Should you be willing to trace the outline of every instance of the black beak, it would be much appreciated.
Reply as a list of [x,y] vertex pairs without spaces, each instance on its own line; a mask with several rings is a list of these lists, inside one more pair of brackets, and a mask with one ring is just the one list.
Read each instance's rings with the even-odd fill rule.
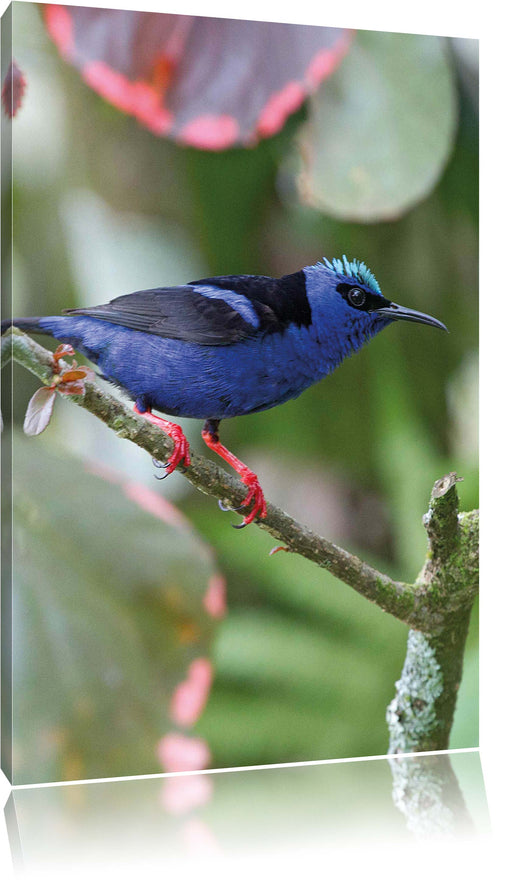
[[395,320],[403,320],[428,325],[439,328],[447,332],[448,330],[445,325],[438,320],[426,314],[410,309],[406,308],[391,302],[388,306],[373,310],[376,314],[388,317]]

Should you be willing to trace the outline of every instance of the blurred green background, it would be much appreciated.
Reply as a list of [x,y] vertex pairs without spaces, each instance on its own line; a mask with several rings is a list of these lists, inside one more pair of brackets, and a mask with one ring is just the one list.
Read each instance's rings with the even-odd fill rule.
[[[254,148],[208,154],[158,138],[96,96],[62,60],[46,34],[36,6],[17,3],[14,18],[14,55],[28,78],[26,101],[13,125],[14,244],[13,315],[51,314],[72,306],[101,303],[125,292],[223,273],[258,273],[279,276],[326,257],[346,255],[364,260],[377,276],[384,294],[401,304],[435,315],[449,326],[449,336],[407,322],[391,327],[329,377],[283,407],[223,424],[223,441],[257,472],[267,497],[311,527],[396,578],[414,580],[423,562],[427,544],[422,519],[434,481],[452,469],[465,478],[459,489],[462,510],[477,507],[478,221],[476,66],[474,41],[434,42],[442,58],[439,80],[429,78],[431,93],[438,83],[446,98],[439,108],[425,107],[438,143],[420,194],[409,188],[393,207],[386,195],[377,211],[361,208],[343,190],[348,160],[343,154],[346,132],[362,162],[385,137],[387,122],[366,121],[356,139],[350,116],[332,120],[333,131],[324,131],[329,102],[343,106],[348,79],[321,88],[319,97],[289,119],[283,131]],[[177,475],[157,485],[149,456],[117,438],[89,414],[59,400],[49,430],[14,454],[14,469],[23,484],[25,459],[30,458],[30,482],[37,487],[51,457],[100,463],[170,499],[184,512],[208,546],[211,572],[220,570],[227,579],[228,612],[214,634],[210,625],[201,631],[202,651],[212,653],[215,677],[208,704],[194,731],[209,742],[214,767],[381,754],[387,752],[385,713],[404,661],[407,628],[310,563],[282,552],[270,557],[271,537],[253,527],[239,533],[229,527],[233,519]],[[478,745],[477,610],[473,614],[451,748]],[[78,519],[112,535],[112,558],[141,555],[139,533],[115,530],[113,519],[78,494],[79,481],[68,488]],[[102,764],[77,739],[85,724],[59,708],[84,775],[119,775],[137,772],[127,762],[131,748]],[[165,731],[159,689],[152,694],[150,671],[145,689],[157,706],[151,726],[135,732],[136,741],[145,740],[139,772],[158,770],[155,743]],[[28,373],[15,369],[15,420],[21,424],[29,397],[39,384]],[[397,35],[357,34],[352,65],[384,40],[387,58]],[[55,549],[42,543],[38,566],[42,603]],[[192,446],[203,453],[199,421],[182,421]],[[77,777],[58,762],[30,774]],[[126,598],[126,615],[145,621],[144,603]],[[98,709],[98,725],[107,738],[112,721]],[[332,177],[332,207],[318,179]],[[62,632],[53,630],[50,641],[58,661]],[[109,580],[96,569],[97,588],[108,593]],[[398,168],[409,169],[409,156],[400,144]],[[28,543],[34,526],[27,517],[20,529]],[[312,166],[306,167],[309,146],[320,143]],[[381,174],[391,170],[394,157],[381,157]],[[340,163],[324,138],[340,145]],[[374,113],[384,115],[390,106],[384,99]],[[161,622],[153,591],[151,613]]]

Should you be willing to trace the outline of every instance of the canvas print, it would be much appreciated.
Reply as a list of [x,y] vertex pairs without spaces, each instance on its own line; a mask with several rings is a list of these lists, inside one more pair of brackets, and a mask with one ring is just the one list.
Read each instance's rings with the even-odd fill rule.
[[[455,38],[53,4],[13,3],[2,18],[2,767],[12,783],[26,784],[478,747],[477,172],[478,165],[477,42]],[[185,807],[209,799],[202,789],[190,777]]]

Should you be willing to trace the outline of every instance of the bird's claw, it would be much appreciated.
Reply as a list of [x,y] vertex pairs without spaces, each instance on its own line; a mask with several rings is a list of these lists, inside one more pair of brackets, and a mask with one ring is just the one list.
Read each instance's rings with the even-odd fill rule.
[[172,474],[182,459],[184,462],[184,466],[190,466],[190,458],[180,453],[180,456],[175,457],[176,448],[175,451],[170,459],[167,463],[158,463],[153,460],[153,464],[158,468],[164,469],[165,471],[163,475],[154,475],[155,478],[160,481],[165,479],[168,475]]
[[180,426],[157,416],[152,414],[151,410],[141,410],[136,402],[134,405],[135,412],[163,430],[167,436],[173,440],[174,444],[174,449],[170,458],[166,463],[162,463],[153,458],[153,463],[156,467],[165,469],[165,474],[162,476],[154,476],[159,480],[163,480],[167,475],[172,473],[181,461],[183,461],[183,467],[189,467],[191,462],[188,442]]
[[242,505],[237,507],[226,506],[222,501],[223,500],[218,500],[218,505],[221,510],[222,511],[226,512],[231,511],[238,511],[242,509],[243,507]]
[[152,462],[155,467],[159,469],[163,469],[166,470],[163,475],[154,474],[154,478],[160,481],[166,478],[170,474],[167,470],[168,462],[162,462],[158,461],[154,458],[152,458]]
[[234,529],[241,529],[253,522],[256,517],[265,518],[267,514],[266,502],[260,485],[256,475],[248,471],[243,478],[244,483],[248,486],[248,493],[242,502],[239,508],[244,508],[254,501],[252,509],[240,524],[232,525]]
[[265,499],[257,475],[220,443],[217,431],[219,420],[206,420],[202,433],[202,437],[208,447],[217,453],[235,470],[243,483],[247,488],[247,493],[239,507],[227,507],[221,499],[218,506],[224,511],[237,511],[253,504],[249,514],[245,516],[241,524],[231,526],[239,530],[251,523],[256,517],[265,518],[267,514]]
[[154,458],[152,459],[153,465],[157,468],[166,470],[164,474],[153,476],[158,480],[163,480],[174,471],[182,460],[185,467],[190,466],[190,456],[188,443],[184,435],[178,427],[174,427],[177,431],[172,433],[168,433],[174,442],[175,447],[170,459],[166,462],[162,462],[158,461]]

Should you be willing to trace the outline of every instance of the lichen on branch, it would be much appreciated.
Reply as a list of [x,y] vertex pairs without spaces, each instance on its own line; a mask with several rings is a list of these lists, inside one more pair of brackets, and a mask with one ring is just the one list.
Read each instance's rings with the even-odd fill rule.
[[436,481],[432,491],[429,510],[424,518],[429,547],[425,563],[416,583],[417,590],[426,596],[432,612],[431,625],[419,632],[410,630],[405,661],[394,699],[388,707],[387,718],[390,735],[390,754],[448,749],[457,696],[462,676],[463,658],[473,600],[478,592],[478,512],[458,513],[457,475],[453,472]]

